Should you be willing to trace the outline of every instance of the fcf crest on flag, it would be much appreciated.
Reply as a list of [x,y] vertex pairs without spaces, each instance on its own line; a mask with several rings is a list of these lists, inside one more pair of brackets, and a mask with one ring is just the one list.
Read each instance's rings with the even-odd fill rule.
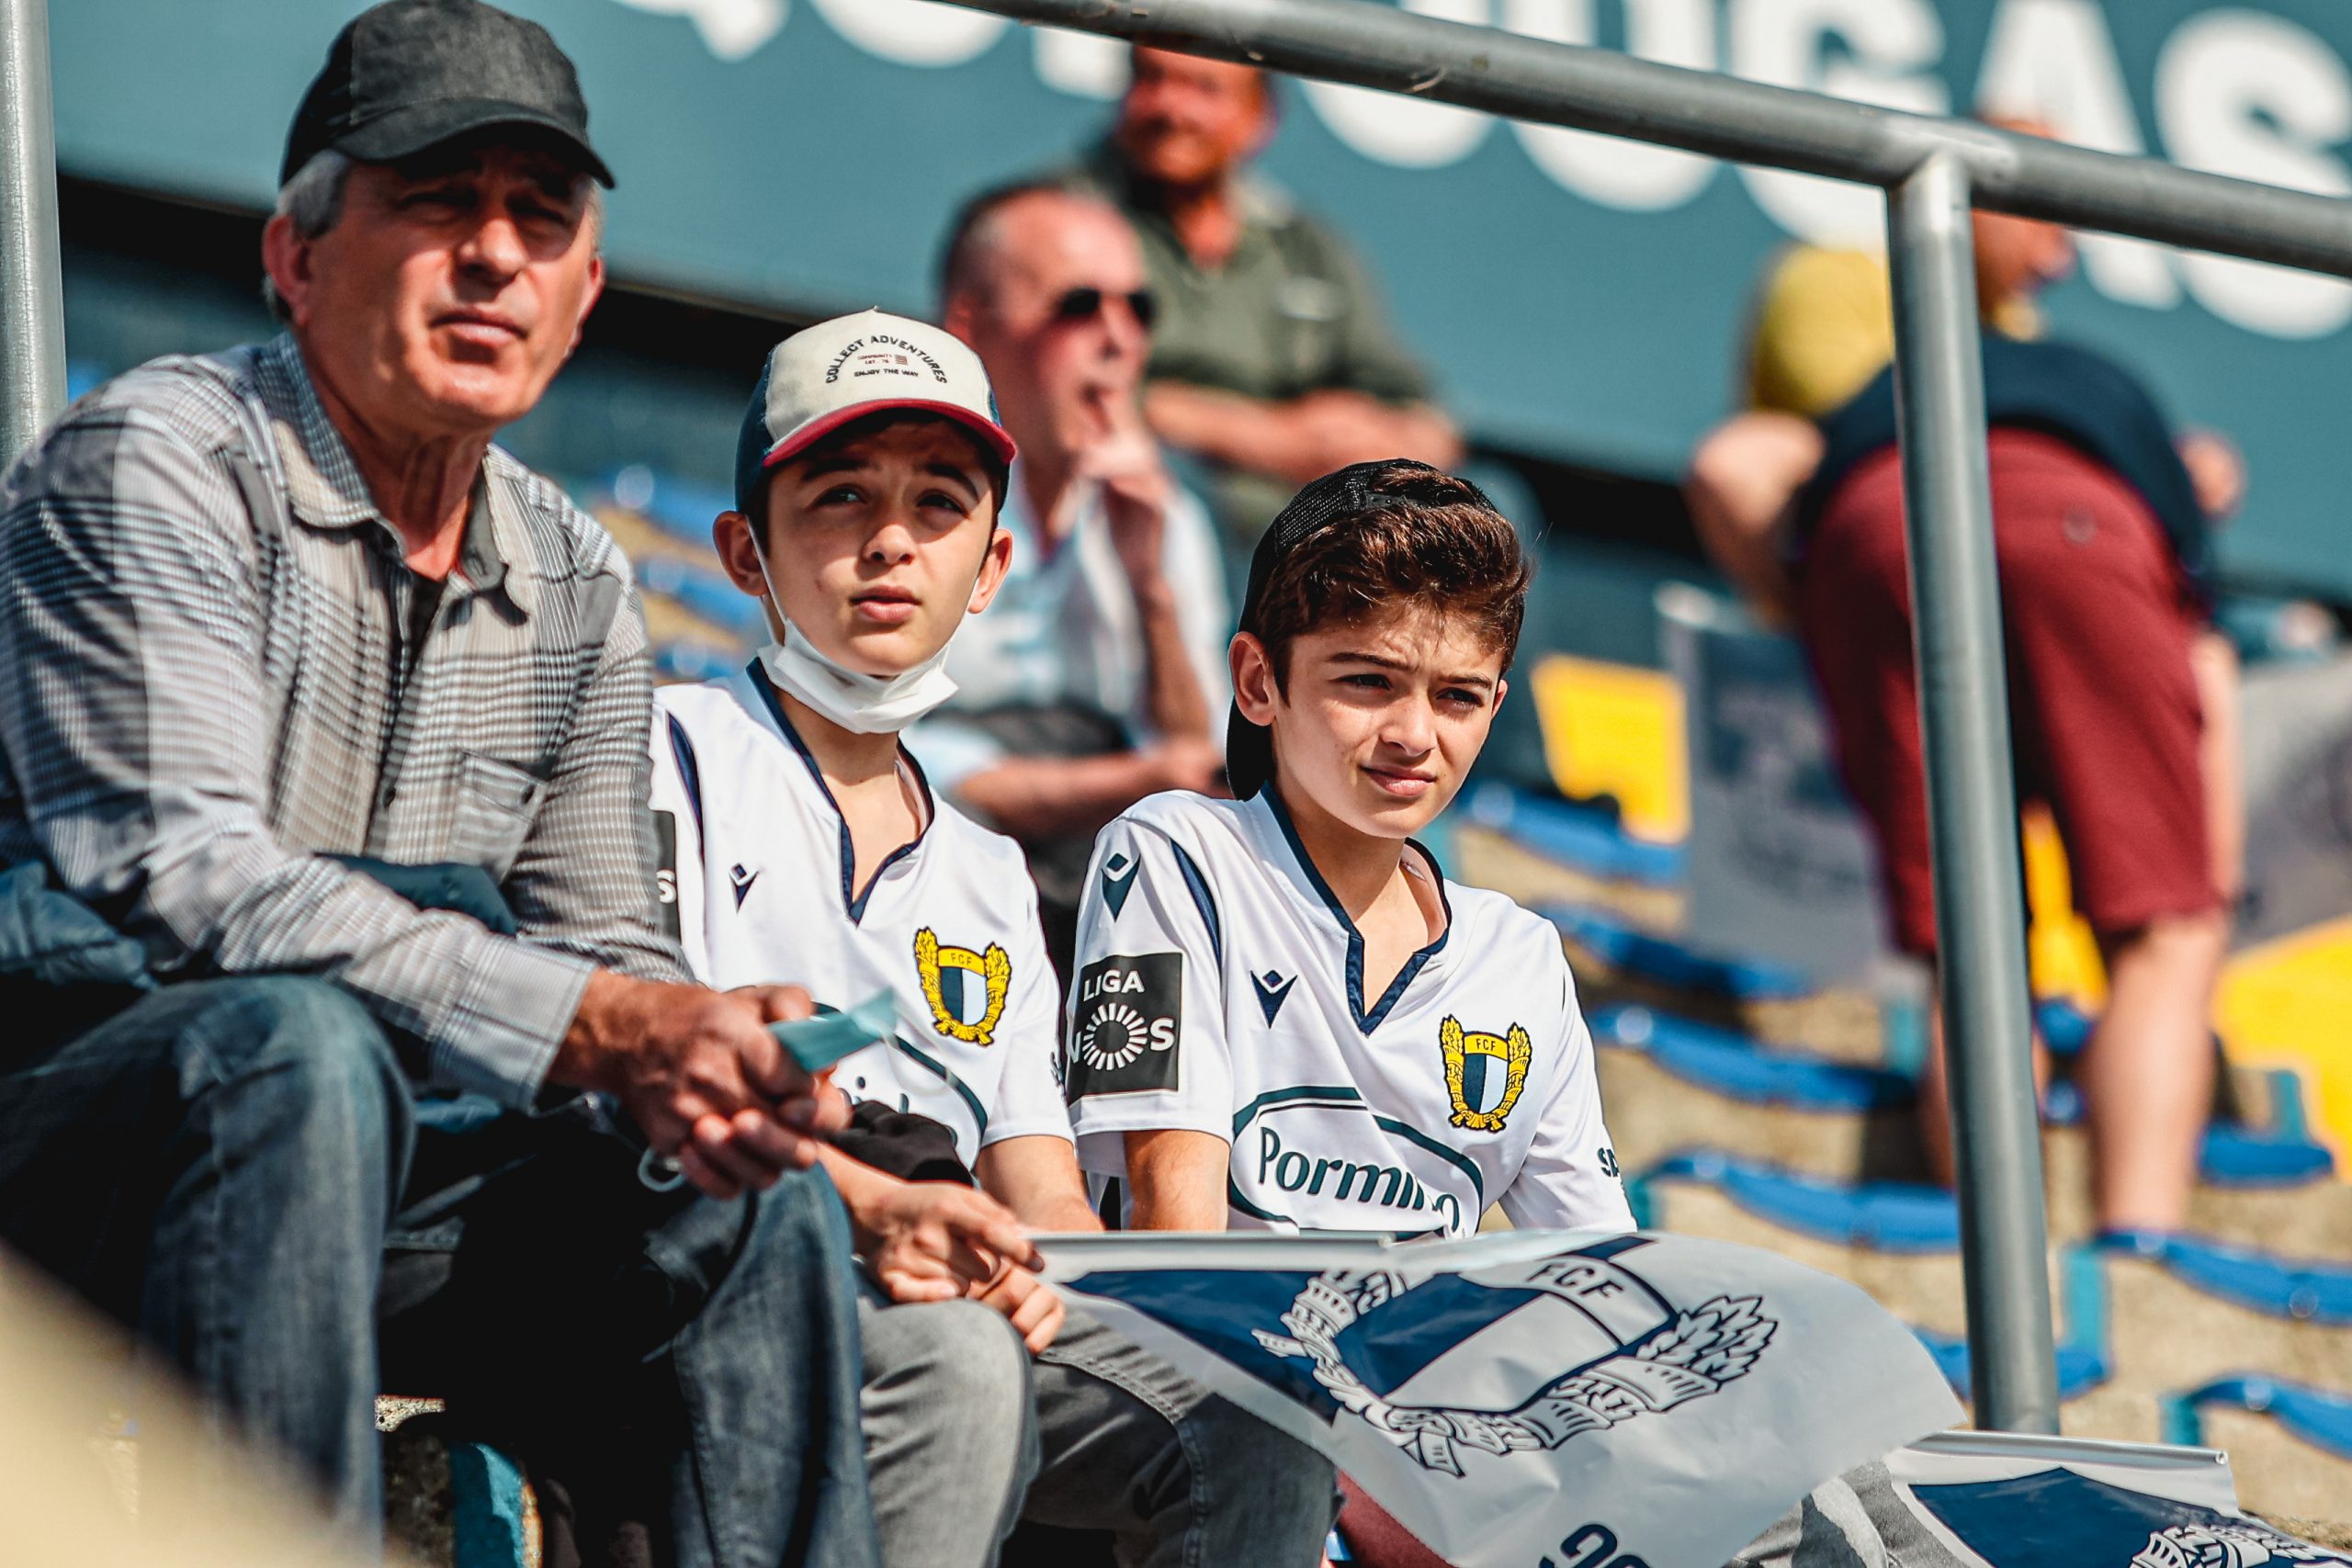
[[1668,1568],[1722,1562],[1815,1483],[1949,1422],[1959,1410],[1918,1341],[1856,1288],[1763,1252],[1687,1236],[1521,1232],[1410,1242],[1252,1233],[1038,1238],[1052,1278],[1082,1306],[1240,1407],[1319,1450],[1454,1568],[1537,1568],[1544,1562]]
[[[1497,1374],[1472,1337],[1420,1363],[1417,1348],[1400,1360],[1375,1348],[1384,1339],[1370,1329],[1384,1313],[1432,1307],[1430,1300],[1404,1301],[1416,1289],[1448,1297],[1465,1293],[1461,1276],[1440,1275],[1419,1282],[1396,1270],[1325,1272],[1306,1283],[1283,1315],[1283,1335],[1255,1330],[1257,1342],[1277,1356],[1310,1361],[1313,1377],[1341,1406],[1387,1437],[1426,1468],[1462,1476],[1464,1448],[1489,1454],[1557,1447],[1578,1435],[1679,1406],[1746,1374],[1770,1343],[1777,1324],[1761,1313],[1759,1298],[1719,1295],[1688,1311],[1668,1304],[1643,1278],[1594,1252],[1540,1259],[1513,1272],[1518,1278],[1472,1287],[1511,1320],[1511,1332],[1559,1347],[1570,1370],[1530,1389]],[[1459,1324],[1461,1303],[1448,1301],[1443,1317]]]

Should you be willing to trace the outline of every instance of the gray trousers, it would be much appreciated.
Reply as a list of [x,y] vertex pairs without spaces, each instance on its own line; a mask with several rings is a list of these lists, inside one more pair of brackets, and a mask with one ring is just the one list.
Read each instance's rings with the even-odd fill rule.
[[1067,1529],[1112,1532],[1118,1568],[1315,1568],[1334,1515],[1335,1474],[1327,1459],[1230,1404],[1072,1304],[1057,1341],[1034,1361],[1001,1315],[973,1302],[886,1307],[869,1294],[861,1311],[866,1377],[862,1407],[874,1507],[885,1568],[989,1568],[1016,1517]]
[[1958,1568],[1958,1559],[1928,1532],[1899,1498],[1885,1463],[1874,1461],[1821,1484],[1736,1557],[1728,1568]]

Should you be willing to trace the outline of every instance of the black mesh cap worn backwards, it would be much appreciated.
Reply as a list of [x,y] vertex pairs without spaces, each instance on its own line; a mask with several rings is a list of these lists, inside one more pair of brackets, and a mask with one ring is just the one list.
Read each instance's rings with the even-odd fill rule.
[[334,39],[322,71],[307,90],[289,133],[279,183],[287,182],[320,152],[332,149],[366,163],[393,162],[479,130],[511,127],[550,141],[607,188],[615,183],[610,171],[587,141],[588,112],[572,63],[544,28],[476,0],[386,0],[356,17]]
[[[1321,476],[1300,490],[1271,524],[1253,551],[1238,626],[1253,636],[1262,637],[1261,615],[1266,585],[1275,567],[1330,525],[1408,503],[1414,498],[1383,488],[1376,482],[1384,474],[1442,475],[1442,471],[1422,463],[1400,457],[1362,462]],[[1245,719],[1237,701],[1229,711],[1227,739],[1227,774],[1235,796],[1249,800],[1272,779],[1273,760],[1270,729]]]

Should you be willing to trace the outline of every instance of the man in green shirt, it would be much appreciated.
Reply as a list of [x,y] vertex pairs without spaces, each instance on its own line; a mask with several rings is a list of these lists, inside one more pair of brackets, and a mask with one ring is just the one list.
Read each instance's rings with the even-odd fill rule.
[[1364,271],[1341,240],[1244,171],[1272,134],[1276,108],[1271,81],[1252,67],[1139,48],[1133,51],[1132,79],[1110,137],[1071,176],[1113,201],[1130,220],[1141,243],[1158,311],[1145,405],[1148,421],[1164,442],[1202,457],[1216,473],[1216,510],[1244,542],[1252,539],[1301,483],[1353,462],[1400,456],[1450,468],[1463,452],[1453,423],[1432,404],[1426,373],[1397,342]]

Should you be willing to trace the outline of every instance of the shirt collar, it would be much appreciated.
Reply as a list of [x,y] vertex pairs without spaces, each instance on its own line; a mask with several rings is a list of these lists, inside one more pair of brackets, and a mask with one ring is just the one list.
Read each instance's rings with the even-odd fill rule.
[[[257,379],[273,432],[290,510],[307,524],[322,529],[348,529],[373,524],[397,535],[375,504],[348,446],[325,412],[296,340],[282,333],[261,350]],[[467,587],[479,593],[501,590],[527,616],[537,606],[533,573],[510,570],[510,563],[531,559],[528,532],[510,487],[491,481],[495,457],[487,455],[470,504],[458,567]]]
[[346,444],[327,416],[295,339],[284,333],[263,348],[257,363],[257,379],[270,421],[290,508],[298,517],[316,527],[342,529],[384,521],[372,500]]

